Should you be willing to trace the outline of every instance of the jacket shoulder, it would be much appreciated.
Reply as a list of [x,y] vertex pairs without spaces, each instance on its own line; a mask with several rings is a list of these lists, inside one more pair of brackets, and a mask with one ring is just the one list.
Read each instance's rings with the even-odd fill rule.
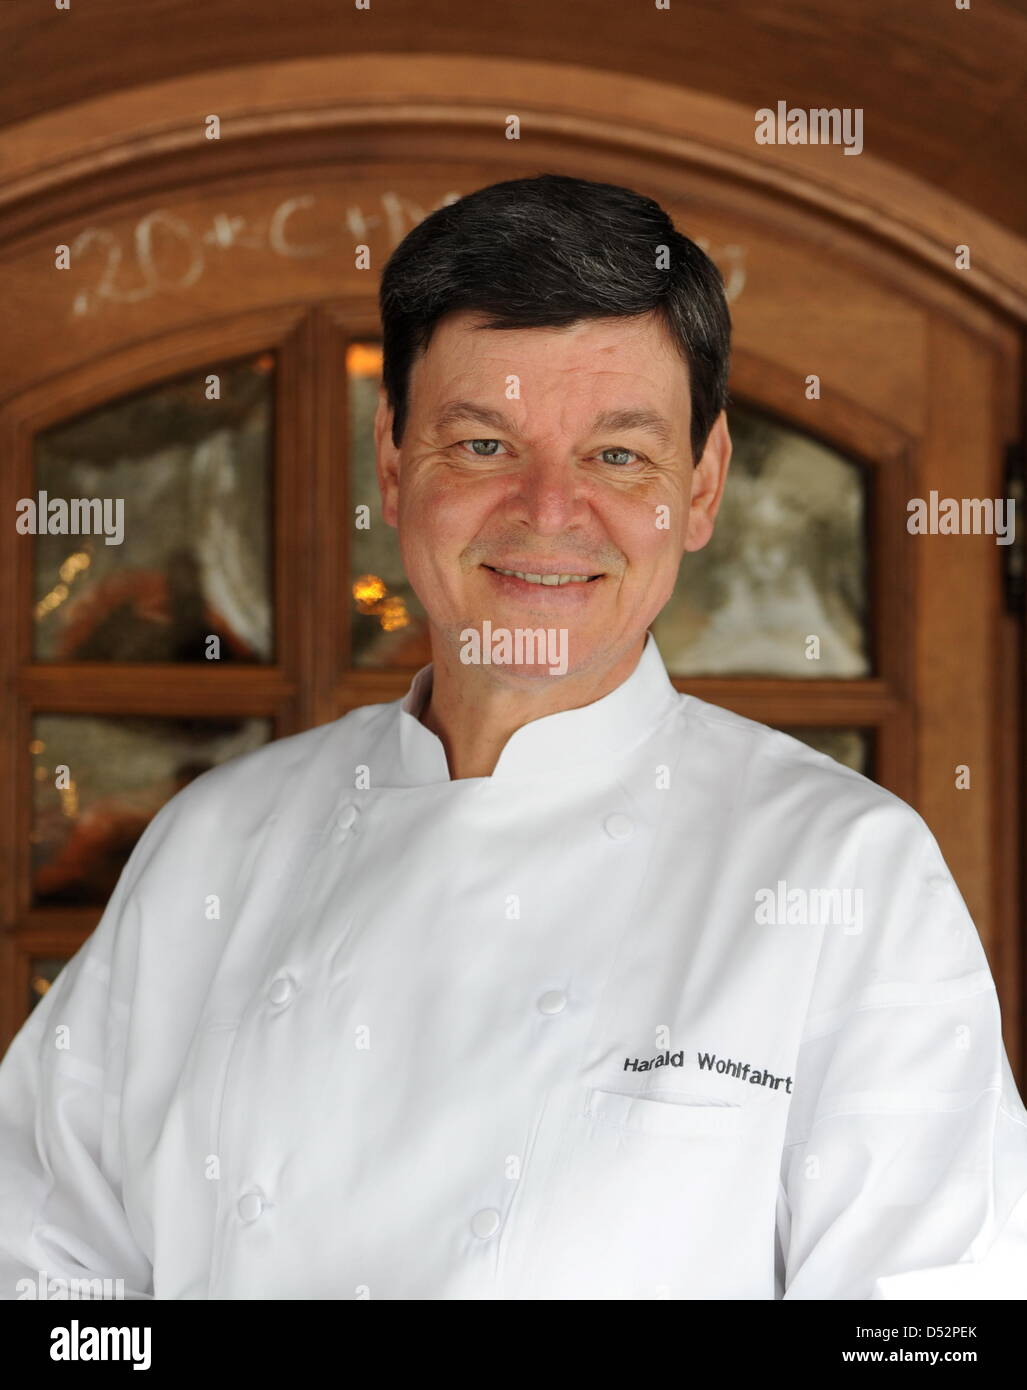
[[685,697],[684,716],[700,732],[715,758],[760,789],[773,782],[793,807],[806,805],[813,814],[828,806],[870,820],[886,829],[890,826],[919,838],[931,833],[917,811],[900,797],[858,771],[787,733],[690,695]]

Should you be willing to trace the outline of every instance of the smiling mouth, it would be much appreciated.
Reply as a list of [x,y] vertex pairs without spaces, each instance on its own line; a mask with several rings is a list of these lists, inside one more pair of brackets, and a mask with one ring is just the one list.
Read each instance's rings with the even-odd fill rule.
[[590,575],[567,573],[543,574],[502,569],[488,565],[482,566],[494,573],[504,576],[518,578],[524,582],[536,584],[543,587],[560,587],[572,584],[582,584],[589,583],[602,578],[602,574]]

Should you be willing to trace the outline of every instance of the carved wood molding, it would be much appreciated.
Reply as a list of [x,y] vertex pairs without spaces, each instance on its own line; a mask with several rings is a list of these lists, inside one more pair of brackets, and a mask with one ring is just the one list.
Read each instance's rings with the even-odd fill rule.
[[[562,64],[439,54],[365,54],[242,66],[195,74],[72,105],[0,130],[0,245],[31,235],[56,216],[203,176],[204,157],[212,176],[268,167],[279,141],[282,154],[318,137],[359,136],[355,159],[411,157],[411,136],[421,151],[434,140],[441,159],[459,161],[464,137],[478,158],[494,139],[497,163],[510,156],[503,124],[510,113],[521,117],[520,162],[538,147],[540,169],[550,167],[556,149],[571,163],[576,151],[644,157],[703,172],[790,202],[902,251],[984,302],[1027,322],[1027,242],[972,208],[874,156],[871,124],[862,155],[846,158],[839,146],[756,145],[754,112],[736,103],[665,83]],[[203,120],[212,113],[221,119],[221,140],[206,140]],[[972,270],[956,270],[954,247],[970,246]]]

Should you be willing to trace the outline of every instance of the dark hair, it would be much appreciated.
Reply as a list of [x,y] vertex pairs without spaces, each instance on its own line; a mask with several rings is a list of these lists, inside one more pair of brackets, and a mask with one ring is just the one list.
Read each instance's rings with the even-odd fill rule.
[[426,350],[437,322],[448,313],[469,309],[489,315],[482,328],[560,327],[585,319],[640,316],[654,311],[662,317],[689,370],[691,402],[691,446],[695,463],[700,458],[711,428],[726,403],[731,324],[721,274],[696,243],[675,230],[670,216],[656,201],[623,187],[551,173],[486,186],[430,213],[395,248],[384,269],[378,295],[383,331],[383,384],[393,412],[393,443],[399,447],[407,419],[409,375],[418,353]]

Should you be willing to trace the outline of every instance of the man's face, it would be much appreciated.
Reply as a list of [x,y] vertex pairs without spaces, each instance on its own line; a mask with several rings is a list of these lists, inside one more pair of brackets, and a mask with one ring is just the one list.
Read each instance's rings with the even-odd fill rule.
[[[391,442],[391,417],[382,392],[375,424],[384,520],[397,527],[406,573],[430,620],[433,642],[456,651],[467,628],[555,628],[567,631],[568,672],[607,669],[639,645],[649,625],[672,595],[682,553],[706,545],[720,500],[731,448],[723,415],[718,419],[699,466],[691,464],[688,371],[658,318],[587,320],[564,329],[472,330],[479,316],[464,311],[445,317],[410,373],[408,422],[398,451]],[[589,576],[589,580],[552,585],[497,574],[497,568],[536,575]],[[546,676],[546,666],[515,674]]]

